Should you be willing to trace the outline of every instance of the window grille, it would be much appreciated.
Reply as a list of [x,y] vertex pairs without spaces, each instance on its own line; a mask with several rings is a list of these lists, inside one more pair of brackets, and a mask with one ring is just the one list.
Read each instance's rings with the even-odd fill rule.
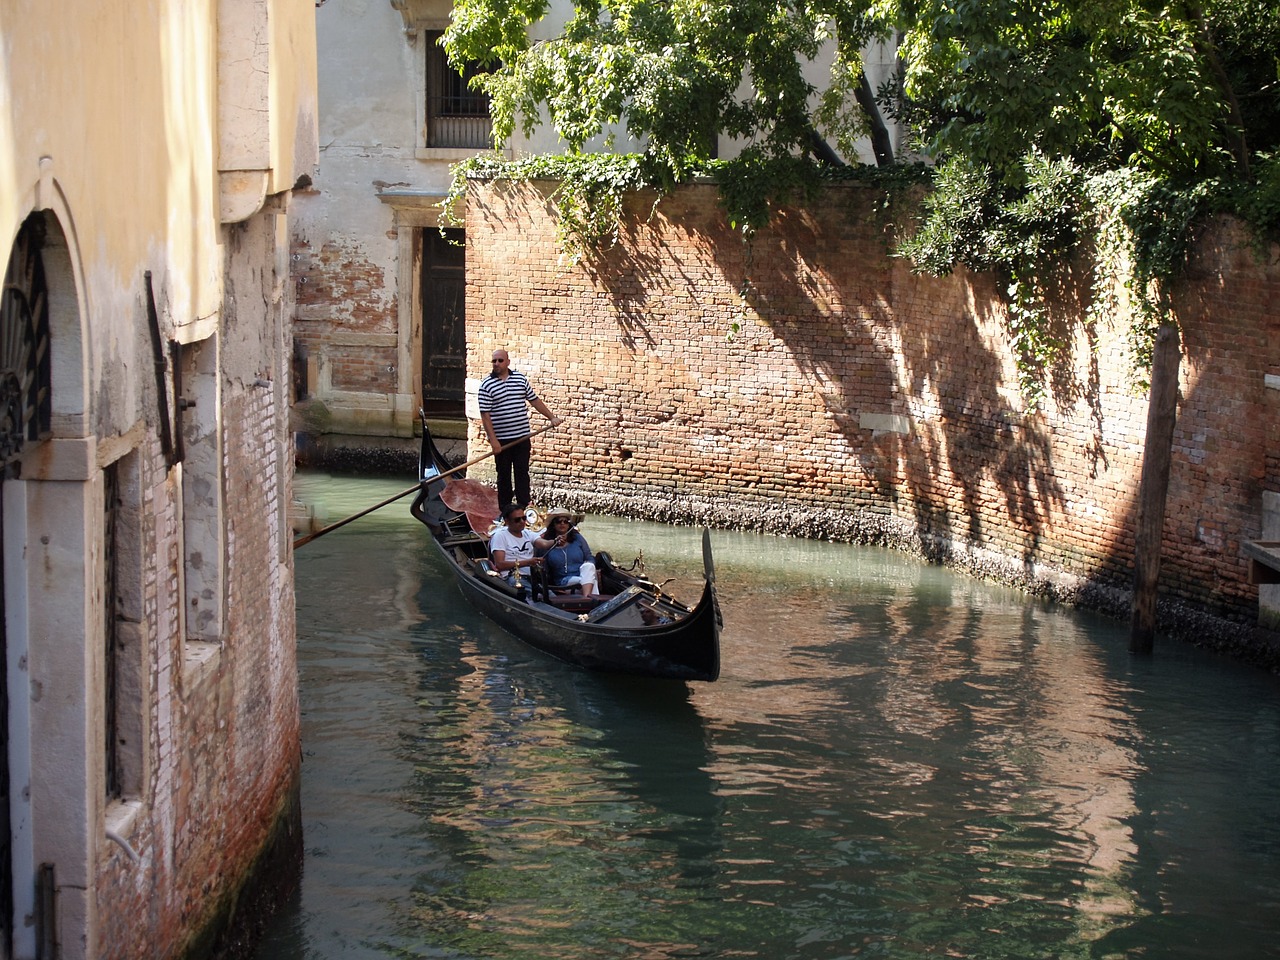
[[48,434],[51,423],[51,369],[48,295],[41,252],[45,236],[44,223],[37,215],[26,221],[17,236],[4,277],[3,294],[0,298],[0,462],[16,457],[26,441],[35,441]]
[[116,625],[118,620],[117,598],[117,526],[119,495],[118,468],[115,462],[104,468],[104,564],[105,662],[104,705],[106,798],[113,799],[122,795],[120,764],[118,712],[118,641]]
[[426,35],[426,87],[426,146],[430,148],[453,148],[482,150],[490,147],[492,126],[489,94],[471,89],[469,83],[472,78],[487,71],[475,63],[468,64],[461,74],[452,68],[445,52],[438,42],[442,33],[429,31]]

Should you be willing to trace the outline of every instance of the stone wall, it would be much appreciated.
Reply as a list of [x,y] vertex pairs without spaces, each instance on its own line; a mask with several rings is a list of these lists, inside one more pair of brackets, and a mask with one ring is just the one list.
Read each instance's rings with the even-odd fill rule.
[[[1111,314],[1090,325],[1080,305],[1087,274],[1068,280],[1054,309],[1071,358],[1049,374],[1050,396],[1038,411],[1028,412],[1019,392],[995,281],[960,270],[945,279],[915,275],[906,261],[890,256],[890,220],[908,215],[902,206],[886,214],[881,195],[862,186],[832,186],[813,206],[783,210],[748,243],[726,222],[712,186],[691,186],[653,206],[653,196],[634,198],[618,246],[590,264],[568,265],[558,250],[547,196],[554,184],[473,184],[467,206],[468,374],[484,376],[493,347],[504,346],[566,425],[537,441],[536,476],[542,502],[836,539],[889,544],[1058,597],[1126,615],[1147,404],[1132,378],[1122,288]],[[1280,265],[1274,248],[1260,259],[1239,227],[1223,221],[1198,243],[1190,286],[1177,295],[1185,346],[1161,581],[1169,629],[1211,617],[1219,644],[1256,643],[1257,588],[1249,585],[1239,543],[1261,535],[1262,491],[1280,489],[1280,393],[1264,379],[1280,371]],[[472,455],[483,451],[473,422]]]
[[[199,441],[221,451],[207,476],[202,474],[195,444],[202,425],[187,422],[187,457],[179,468],[168,469],[158,443],[151,443],[142,464],[141,599],[140,627],[150,659],[141,673],[149,687],[140,701],[150,706],[142,734],[146,741],[145,784],[107,807],[107,829],[126,838],[139,860],[106,839],[100,841],[97,905],[100,957],[238,957],[257,922],[275,906],[297,880],[301,843],[297,805],[300,769],[291,533],[286,518],[292,471],[287,423],[288,388],[286,236],[272,213],[229,228],[226,280],[230,294],[209,379],[217,382],[216,436]],[[198,567],[222,566],[222,575],[207,578],[218,596],[201,598],[221,612],[215,641],[193,640],[195,613],[179,609],[195,572],[179,575],[195,559]],[[191,488],[219,487],[217,524],[226,534],[216,556],[193,554]],[[273,872],[267,897],[256,883],[271,858]]]
[[0,567],[5,613],[0,636],[0,678],[8,719],[0,776],[0,801],[9,811],[0,829],[0,954],[77,960],[196,957],[235,939],[252,873],[296,821],[300,753],[288,505],[291,491],[289,222],[292,191],[316,173],[315,5],[262,0],[187,0],[149,4],[46,0],[38,4],[1,3],[0,253],[6,273],[0,313],[14,369],[27,371],[0,436]]
[[357,242],[348,238],[331,238],[314,250],[310,241],[300,237],[293,240],[293,280],[296,291],[297,309],[295,338],[316,362],[311,366],[320,382],[307,384],[309,391],[322,393],[341,392],[389,394],[397,391],[397,306],[394,277]]

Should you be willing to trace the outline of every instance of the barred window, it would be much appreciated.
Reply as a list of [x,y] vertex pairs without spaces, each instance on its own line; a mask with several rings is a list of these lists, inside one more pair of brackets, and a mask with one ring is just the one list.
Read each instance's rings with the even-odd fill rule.
[[452,68],[444,50],[439,44],[442,32],[430,31],[426,33],[426,146],[432,148],[484,149],[491,146],[490,100],[487,94],[470,88],[469,81],[486,70],[475,63],[470,64],[460,73]]

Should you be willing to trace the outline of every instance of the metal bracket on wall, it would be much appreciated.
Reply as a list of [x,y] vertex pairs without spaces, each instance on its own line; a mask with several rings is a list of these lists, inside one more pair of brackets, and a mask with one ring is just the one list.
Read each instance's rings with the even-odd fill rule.
[[[195,405],[181,398],[181,343],[170,339],[166,353],[154,294],[151,271],[144,271],[148,323],[152,342],[161,444],[167,465],[171,467],[185,459],[181,428],[181,412],[185,407]],[[169,399],[170,385],[173,393],[175,409],[171,412]],[[172,366],[172,385],[168,383],[169,366]]]
[[154,293],[151,271],[144,272],[147,315],[152,344],[159,419],[161,445],[167,464],[172,467],[176,461],[174,457],[174,447],[168,397],[167,370],[167,362]]

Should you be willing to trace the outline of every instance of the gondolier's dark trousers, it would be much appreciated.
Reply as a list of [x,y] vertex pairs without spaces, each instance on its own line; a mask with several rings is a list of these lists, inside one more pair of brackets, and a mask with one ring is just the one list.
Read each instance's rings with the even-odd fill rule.
[[[530,466],[531,444],[527,438],[506,447],[495,455],[495,466],[497,477],[498,506],[501,512],[513,502],[524,508],[531,502]],[[510,441],[500,441],[505,444]]]

